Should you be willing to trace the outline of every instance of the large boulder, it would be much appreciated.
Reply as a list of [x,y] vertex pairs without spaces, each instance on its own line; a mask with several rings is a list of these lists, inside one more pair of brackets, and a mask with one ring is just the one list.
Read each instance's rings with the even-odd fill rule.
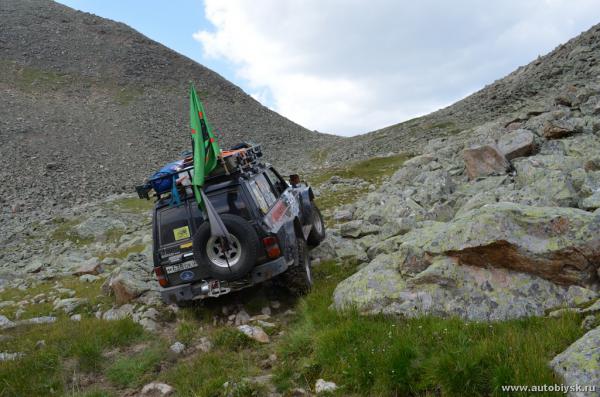
[[103,287],[103,291],[114,294],[117,304],[124,304],[132,301],[148,291],[158,289],[158,284],[153,277],[151,271],[144,261],[139,262],[131,261],[124,262],[121,266],[115,269]]
[[575,188],[576,170],[583,168],[583,162],[581,158],[556,154],[557,155],[538,155],[525,158],[514,161],[513,164],[517,174],[515,179],[518,186],[526,193],[524,197],[531,197],[543,202],[547,205],[570,206],[576,206],[579,200],[579,197]]
[[[552,360],[550,365],[556,374],[561,378],[566,385],[574,387],[591,386],[599,387],[600,383],[600,326],[587,333]],[[580,390],[575,390],[569,393],[570,396],[585,397],[597,394]]]
[[502,136],[498,142],[498,148],[508,160],[529,155],[535,150],[535,136],[531,131],[523,129],[518,129]]
[[547,139],[557,139],[566,137],[577,131],[577,127],[573,120],[569,119],[561,119],[559,120],[554,120],[547,122],[544,126],[543,132],[543,136]]
[[575,305],[595,298],[596,294],[590,290],[574,286],[570,287],[560,286],[536,276],[497,268],[488,268],[460,265],[456,259],[445,257],[437,257],[430,266],[413,277],[402,276],[398,270],[398,261],[388,256],[380,256],[364,268],[339,284],[334,292],[334,308],[341,310],[353,307],[366,314],[392,314],[410,317],[429,315],[444,317],[457,316],[465,319],[479,321],[492,321],[523,317],[544,315],[546,310],[556,307]]
[[548,207],[535,207],[510,203],[499,203],[484,206],[469,212],[445,224],[435,224],[431,227],[413,230],[403,237],[403,241],[418,247],[432,255],[447,255],[458,259],[459,263],[473,266],[505,268],[539,276],[559,284],[589,286],[595,284],[598,278],[596,272],[600,263],[600,212],[592,213],[572,208]]
[[462,154],[465,162],[466,170],[469,179],[475,179],[479,177],[483,177],[496,174],[504,174],[510,166],[510,164],[501,151],[494,145],[485,145],[463,150]]

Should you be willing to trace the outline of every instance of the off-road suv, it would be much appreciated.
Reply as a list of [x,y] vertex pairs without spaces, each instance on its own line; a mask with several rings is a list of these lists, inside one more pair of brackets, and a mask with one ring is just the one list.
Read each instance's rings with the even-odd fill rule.
[[[161,287],[163,300],[168,303],[184,304],[193,300],[218,296],[255,285],[277,276],[296,294],[306,293],[312,286],[311,267],[307,247],[319,245],[326,235],[321,213],[313,202],[314,196],[311,188],[296,175],[291,175],[289,185],[271,165],[260,162],[262,154],[259,145],[243,145],[243,148],[226,152],[220,165],[205,181],[204,192],[220,216],[230,235],[230,242],[227,252],[211,234],[210,224],[196,202],[192,189],[185,181],[191,180],[193,167],[189,165],[180,169],[172,180],[180,182],[167,194],[158,194],[153,213],[153,249],[154,271]],[[137,187],[140,198],[149,198],[152,184]]]

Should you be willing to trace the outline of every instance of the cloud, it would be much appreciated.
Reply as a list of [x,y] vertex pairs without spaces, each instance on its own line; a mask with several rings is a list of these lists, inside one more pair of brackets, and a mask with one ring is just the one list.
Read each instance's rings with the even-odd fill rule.
[[451,2],[427,0],[416,2],[385,0],[362,1],[354,0],[291,0],[287,1],[269,0],[205,0],[205,15],[215,28],[196,32],[193,37],[202,44],[205,57],[223,60],[232,63],[238,77],[248,83],[245,87],[254,97],[290,119],[310,129],[346,135],[367,132],[436,110],[461,98],[508,73],[592,26],[600,2],[596,0],[508,0],[501,2],[484,2],[477,0],[458,0]]

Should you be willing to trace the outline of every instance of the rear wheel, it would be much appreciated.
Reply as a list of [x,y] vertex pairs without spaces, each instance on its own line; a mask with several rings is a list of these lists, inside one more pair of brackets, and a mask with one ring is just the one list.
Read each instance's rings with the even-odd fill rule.
[[312,207],[312,216],[311,223],[312,227],[308,237],[307,242],[309,246],[318,246],[322,242],[325,237],[325,227],[322,215],[320,211],[317,206],[313,202]]
[[287,270],[283,275],[283,280],[286,286],[291,293],[297,296],[306,295],[311,289],[313,284],[311,266],[308,250],[306,243],[303,238],[297,238],[297,251],[294,265]]
[[244,218],[230,214],[222,214],[221,218],[230,235],[229,240],[226,244],[222,238],[211,236],[210,226],[209,222],[204,222],[194,235],[193,243],[194,257],[199,266],[207,268],[211,276],[219,280],[233,280],[245,276],[255,265],[257,256],[258,238],[256,231]]

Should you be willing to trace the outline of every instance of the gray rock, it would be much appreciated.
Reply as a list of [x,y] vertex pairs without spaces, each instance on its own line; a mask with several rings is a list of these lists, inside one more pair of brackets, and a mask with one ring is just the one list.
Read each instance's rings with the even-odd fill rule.
[[73,315],[69,318],[73,321],[81,321],[82,317],[82,315],[80,314],[77,314]]
[[167,384],[158,382],[154,382],[147,384],[142,388],[141,392],[141,396],[146,397],[164,397],[173,395],[175,389],[171,386]]
[[176,341],[178,342],[176,342],[170,346],[170,351],[176,354],[180,354],[185,350],[185,346],[183,343]]
[[108,217],[101,213],[100,213],[86,219],[74,228],[81,237],[100,239],[110,230],[117,229],[125,229],[126,227],[125,223],[121,220]]
[[535,136],[531,131],[523,129],[519,129],[508,133],[500,138],[498,142],[498,148],[503,153],[507,160],[511,160],[515,158],[529,155],[534,152],[535,144],[534,140]]
[[53,316],[39,316],[41,317],[36,317],[19,321],[18,324],[21,325],[33,325],[46,324],[53,323],[57,321],[57,318]]
[[315,384],[315,391],[317,394],[324,393],[332,393],[337,389],[337,385],[334,382],[326,381],[323,379],[318,379]]
[[[566,385],[571,386],[595,385],[597,387],[600,383],[600,326],[588,332],[564,351],[558,355],[550,362],[550,366]],[[593,394],[581,392],[571,392],[570,396],[587,397]]]
[[77,308],[87,303],[89,300],[82,298],[65,298],[67,299],[62,299],[55,302],[53,306],[53,310],[63,310],[66,314],[70,314],[74,312]]
[[568,305],[573,299],[568,289],[538,277],[505,269],[476,267],[460,265],[450,258],[438,258],[424,271],[411,278],[404,277],[397,270],[393,261],[383,261],[379,257],[370,264],[338,285],[334,293],[334,308],[341,310],[350,307],[355,307],[363,313],[373,314],[382,313],[414,317],[429,315],[444,317],[457,316],[468,320],[485,321],[493,321],[532,316],[543,316],[546,310],[556,307]]
[[581,112],[585,115],[599,115],[600,113],[600,95],[594,95],[596,96],[591,96],[585,103],[580,106]]
[[264,331],[260,326],[241,325],[237,327],[238,330],[250,338],[255,340],[261,343],[269,343],[270,339],[268,335]]
[[247,324],[250,320],[250,316],[243,308],[236,313],[234,321],[235,325],[240,325]]
[[[510,203],[491,204],[469,212],[447,224],[435,224],[431,227],[413,230],[403,237],[403,241],[421,249],[432,255],[447,255],[457,258],[461,264],[476,266],[494,266],[537,275],[560,284],[590,286],[596,278],[596,265],[600,260],[600,217],[579,209],[552,207],[533,207]],[[567,268],[564,264],[566,259],[569,264]]]
[[576,124],[570,119],[562,119],[560,120],[554,120],[547,122],[544,126],[543,132],[543,136],[547,139],[558,139],[563,138],[572,134],[577,130]]
[[343,210],[336,210],[333,215],[333,216],[334,221],[341,222],[353,220],[352,219],[353,216],[351,211],[346,209],[341,209]]
[[10,320],[5,316],[4,315],[0,315],[0,329],[5,329],[12,328],[16,326],[16,323]]
[[9,361],[13,361],[24,356],[24,353],[20,352],[16,352],[12,353],[8,352],[0,352],[0,362]]
[[80,281],[85,282],[94,282],[100,279],[100,277],[95,275],[89,274],[85,274],[79,277],[79,279]]
[[202,337],[200,340],[200,342],[197,346],[196,344],[196,348],[202,352],[206,353],[212,350],[213,346],[212,342],[206,337]]
[[597,321],[596,322],[597,319],[595,315],[587,315],[583,320],[581,326],[584,330],[588,331],[592,329],[593,328]]
[[119,320],[133,316],[133,306],[130,304],[126,304],[116,308],[112,308],[108,310],[102,314],[102,319],[109,321]]

